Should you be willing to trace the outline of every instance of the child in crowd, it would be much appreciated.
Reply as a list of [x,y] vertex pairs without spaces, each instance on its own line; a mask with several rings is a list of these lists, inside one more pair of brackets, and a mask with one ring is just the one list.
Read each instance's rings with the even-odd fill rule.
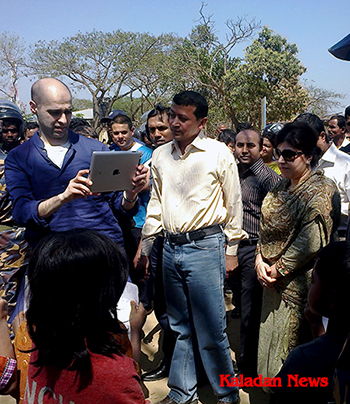
[[308,299],[308,306],[313,314],[324,316],[329,318],[327,330],[325,334],[308,343],[295,348],[288,356],[284,365],[276,377],[281,379],[282,387],[272,388],[277,397],[277,402],[285,404],[292,403],[309,403],[326,404],[332,400],[332,381],[336,363],[350,329],[350,243],[344,241],[330,244],[321,251],[313,269],[311,282],[309,286]]
[[[127,334],[118,321],[116,306],[126,284],[128,273],[126,259],[117,244],[103,234],[88,230],[76,230],[74,231],[52,234],[40,242],[35,249],[28,268],[28,276],[30,289],[27,316],[28,331],[33,343],[24,398],[24,403],[37,402],[49,403],[55,400],[61,402],[108,403],[146,403],[140,385],[140,380],[135,367],[136,363],[131,358],[124,355],[128,348]],[[140,341],[140,332],[145,319],[145,314],[142,305],[140,309],[133,307],[130,319],[131,338]],[[1,356],[7,355],[0,351]]]

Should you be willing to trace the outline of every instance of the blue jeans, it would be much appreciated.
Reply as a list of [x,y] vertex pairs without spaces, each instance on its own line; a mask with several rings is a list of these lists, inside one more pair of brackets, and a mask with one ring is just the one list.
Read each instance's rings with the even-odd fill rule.
[[199,353],[208,378],[216,396],[227,402],[234,402],[238,399],[239,391],[237,387],[220,387],[220,374],[234,375],[233,366],[229,349],[229,342],[225,331],[226,325],[226,313],[223,290],[223,283],[226,271],[225,264],[224,236],[221,232],[207,237],[201,240],[181,245],[174,245],[166,239],[164,244],[163,263],[164,281],[167,309],[170,325],[176,336],[176,344],[172,360],[168,384],[170,388],[169,397],[178,403],[184,403],[197,398],[197,373],[195,356]]

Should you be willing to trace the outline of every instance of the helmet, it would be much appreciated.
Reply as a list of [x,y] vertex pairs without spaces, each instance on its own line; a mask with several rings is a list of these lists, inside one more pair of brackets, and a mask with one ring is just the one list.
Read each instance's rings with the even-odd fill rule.
[[11,119],[15,119],[19,121],[19,125],[23,123],[23,120],[22,115],[19,109],[13,102],[6,100],[0,100],[0,119],[4,119],[8,118]]
[[263,131],[262,136],[264,137],[269,134],[273,136],[276,136],[279,132],[284,126],[283,124],[279,123],[273,123],[275,124],[270,124],[265,127]]

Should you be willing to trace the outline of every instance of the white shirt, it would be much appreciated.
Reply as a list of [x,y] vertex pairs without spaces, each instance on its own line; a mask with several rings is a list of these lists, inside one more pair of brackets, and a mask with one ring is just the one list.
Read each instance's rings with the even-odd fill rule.
[[338,147],[340,148],[348,146],[350,143],[350,142],[345,136],[340,146]]
[[154,152],[152,158],[152,167],[153,185],[150,201],[148,205],[146,221],[143,230],[142,251],[143,255],[149,255],[154,237],[163,229],[173,234],[191,231],[216,224],[223,224],[228,246],[227,255],[236,255],[239,240],[247,237],[242,229],[242,207],[240,185],[237,166],[231,152],[224,144],[209,138],[207,138],[201,131],[191,144],[187,146],[183,155],[175,140],[159,147]]
[[71,144],[69,140],[63,145],[54,145],[54,146],[48,143],[44,143],[44,147],[47,153],[48,158],[60,168],[62,168],[64,158]]
[[337,148],[332,142],[328,149],[323,155],[319,161],[318,167],[324,170],[325,176],[333,180],[335,183],[339,191],[341,199],[341,210],[342,218],[341,225],[346,226],[349,214],[350,200],[350,155],[347,154],[337,149]]

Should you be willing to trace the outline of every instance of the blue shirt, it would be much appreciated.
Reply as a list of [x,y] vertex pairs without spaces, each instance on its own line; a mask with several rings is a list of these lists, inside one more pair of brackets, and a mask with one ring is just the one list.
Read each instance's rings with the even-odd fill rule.
[[86,198],[80,198],[67,203],[50,217],[45,220],[38,215],[38,207],[39,203],[63,192],[71,179],[75,177],[78,171],[89,168],[93,150],[102,151],[109,150],[107,146],[96,140],[80,136],[69,130],[69,140],[71,144],[66,154],[61,169],[48,158],[44,145],[37,132],[31,139],[14,149],[9,153],[5,163],[5,174],[7,187],[9,191],[13,206],[13,216],[18,225],[26,227],[26,238],[32,245],[45,235],[51,231],[64,231],[76,228],[87,228],[101,231],[123,246],[123,240],[122,231],[115,216],[122,215],[134,216],[138,209],[138,205],[129,211],[125,211],[122,207],[122,192],[104,193],[99,196],[90,196]]
[[[137,213],[134,217],[135,225],[136,228],[142,228],[145,221],[146,215],[147,205],[150,198],[150,194],[148,190],[139,193],[139,209]],[[140,163],[145,164],[152,156],[153,150],[145,145],[141,145],[136,151],[142,152]],[[120,151],[120,148],[114,143],[110,148],[111,151]],[[136,142],[137,142],[137,139],[133,138]]]

